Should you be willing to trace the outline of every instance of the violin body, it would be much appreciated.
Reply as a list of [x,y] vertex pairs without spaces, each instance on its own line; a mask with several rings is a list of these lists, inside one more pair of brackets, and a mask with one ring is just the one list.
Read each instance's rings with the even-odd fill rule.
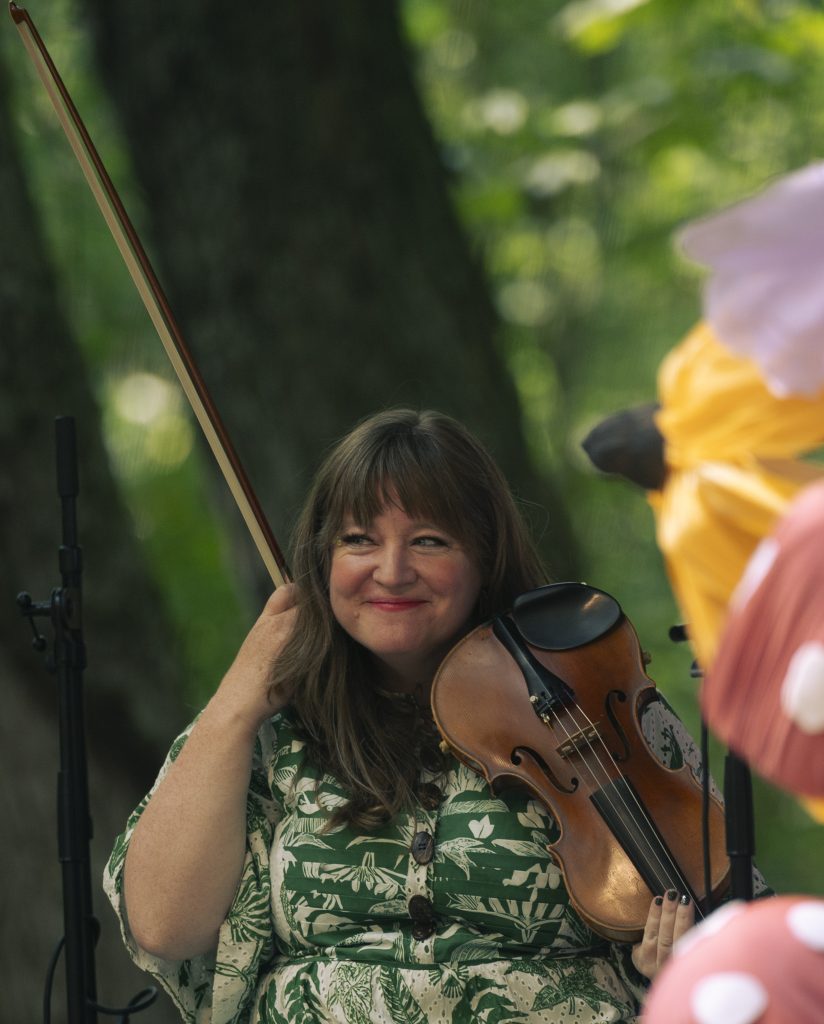
[[[641,649],[634,629],[611,597],[582,584],[555,584],[559,588],[575,587],[584,617],[589,594],[604,595],[618,610],[612,625],[596,624],[590,629],[573,628],[569,647],[553,650],[523,643],[547,678],[560,681],[559,698],[549,707],[529,691],[521,668],[500,638],[500,622],[483,624],[460,641],[443,662],[433,682],[432,705],[435,722],[446,744],[458,758],[485,777],[495,793],[511,786],[525,787],[555,816],[561,835],[549,850],[562,871],[572,904],[591,929],[612,940],[639,941],[652,897],[672,888],[691,895],[699,913],[706,904],[702,839],[702,791],[688,767],[666,769],[650,750],[639,725],[644,707],[658,695],[645,671]],[[722,895],[728,883],[724,811],[718,800],[710,798],[709,831],[712,896]],[[551,586],[535,591],[551,616],[556,596],[568,606],[568,594],[552,594]]]

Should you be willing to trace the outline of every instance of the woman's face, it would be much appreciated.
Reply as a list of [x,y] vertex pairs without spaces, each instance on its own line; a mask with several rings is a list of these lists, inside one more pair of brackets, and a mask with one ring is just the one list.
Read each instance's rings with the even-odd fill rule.
[[442,658],[467,628],[481,588],[481,574],[472,557],[462,545],[436,524],[410,517],[397,504],[389,503],[372,522],[365,524],[346,518],[332,554],[330,578],[330,597],[333,614],[349,635],[373,654],[383,670],[384,684],[406,691],[430,681]]

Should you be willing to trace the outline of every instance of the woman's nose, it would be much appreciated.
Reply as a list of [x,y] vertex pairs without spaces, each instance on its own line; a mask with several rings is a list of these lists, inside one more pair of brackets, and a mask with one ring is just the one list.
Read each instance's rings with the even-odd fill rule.
[[411,554],[405,545],[387,545],[382,546],[377,553],[377,560],[373,573],[373,579],[378,583],[387,587],[395,587],[409,584],[415,581],[417,577]]

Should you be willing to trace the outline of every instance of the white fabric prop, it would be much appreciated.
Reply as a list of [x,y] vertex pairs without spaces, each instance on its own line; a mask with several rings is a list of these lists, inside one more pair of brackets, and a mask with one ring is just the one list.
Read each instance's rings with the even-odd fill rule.
[[753,358],[773,394],[779,397],[816,395],[824,386],[824,162],[819,162],[777,180],[763,192],[719,213],[691,223],[679,232],[677,240],[687,257],[711,269],[703,294],[704,315],[720,341],[737,354]]

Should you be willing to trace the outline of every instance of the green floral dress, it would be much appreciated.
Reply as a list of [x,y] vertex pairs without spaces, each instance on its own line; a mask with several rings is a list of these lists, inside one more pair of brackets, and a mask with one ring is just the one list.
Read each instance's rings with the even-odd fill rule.
[[[515,790],[495,798],[482,778],[452,758],[438,758],[436,744],[423,751],[417,806],[376,833],[358,834],[346,827],[323,832],[329,811],[346,800],[337,782],[310,763],[288,710],[267,722],[258,734],[247,811],[247,851],[243,876],[214,954],[183,962],[162,961],[135,947],[122,905],[122,869],[129,838],[146,800],[137,808],[117,842],[106,870],[105,889],[121,919],[125,942],[136,964],[158,978],[188,1022],[265,1024],[469,1024],[480,1020],[489,1024],[587,1024],[636,1021],[645,986],[631,965],[628,946],[606,942],[588,930],[570,904],[562,878],[546,849],[557,833],[554,821],[538,802]],[[644,731],[666,765],[697,764],[695,746],[666,704],[655,702],[644,715]],[[160,778],[185,741],[188,730],[174,744]]]

